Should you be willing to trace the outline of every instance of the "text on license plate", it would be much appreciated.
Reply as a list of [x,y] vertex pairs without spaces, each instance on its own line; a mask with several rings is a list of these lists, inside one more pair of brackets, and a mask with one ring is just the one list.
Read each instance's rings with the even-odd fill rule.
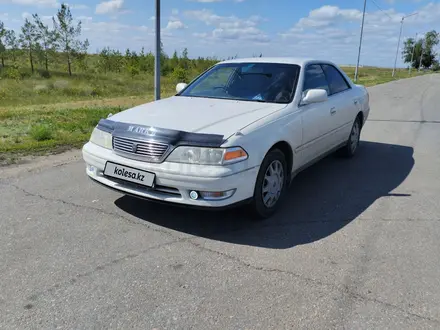
[[148,172],[121,165],[109,162],[107,162],[104,171],[104,175],[132,182],[150,187],[154,185],[155,174]]

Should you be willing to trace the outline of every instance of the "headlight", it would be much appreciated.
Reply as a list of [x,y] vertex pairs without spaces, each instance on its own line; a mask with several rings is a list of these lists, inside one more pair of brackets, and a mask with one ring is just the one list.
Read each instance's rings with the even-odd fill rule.
[[247,153],[243,149],[238,147],[230,148],[211,148],[195,147],[181,146],[183,147],[178,147],[168,156],[167,161],[171,162],[195,164],[206,165],[226,165],[242,161],[247,159],[248,157]]
[[97,128],[94,128],[89,141],[95,144],[108,149],[112,149],[112,135],[109,133],[101,130]]

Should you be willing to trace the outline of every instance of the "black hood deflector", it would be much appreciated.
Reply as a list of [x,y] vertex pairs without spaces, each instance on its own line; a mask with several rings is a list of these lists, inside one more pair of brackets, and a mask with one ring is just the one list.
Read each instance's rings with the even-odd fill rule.
[[212,147],[220,147],[225,142],[224,135],[198,133],[194,133],[177,130],[161,128],[121,122],[117,122],[107,119],[101,119],[96,127],[115,136],[123,137],[141,141],[150,141],[152,140],[170,144],[174,146],[185,145],[189,146]]

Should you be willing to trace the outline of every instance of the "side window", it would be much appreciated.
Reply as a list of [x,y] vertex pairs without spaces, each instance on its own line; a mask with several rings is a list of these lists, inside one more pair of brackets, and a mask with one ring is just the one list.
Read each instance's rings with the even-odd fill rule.
[[324,71],[326,75],[328,82],[329,82],[330,92],[332,94],[338,93],[346,90],[350,88],[350,87],[344,78],[338,70],[334,67],[330,65],[322,65]]
[[311,89],[322,89],[326,90],[328,95],[330,95],[329,87],[327,81],[326,77],[323,70],[322,70],[321,66],[316,64],[317,65],[309,65],[305,70],[305,75],[303,91],[303,96],[305,96],[307,91]]

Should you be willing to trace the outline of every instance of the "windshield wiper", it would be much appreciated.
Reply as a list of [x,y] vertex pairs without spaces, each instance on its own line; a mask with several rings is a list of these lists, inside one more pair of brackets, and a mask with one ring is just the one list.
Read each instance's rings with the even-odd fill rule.
[[249,99],[251,100],[246,99],[246,100],[254,102],[265,103],[270,103],[270,101],[258,99]]
[[241,76],[248,75],[262,75],[268,77],[266,78],[271,78],[273,75],[270,73],[240,73]]

